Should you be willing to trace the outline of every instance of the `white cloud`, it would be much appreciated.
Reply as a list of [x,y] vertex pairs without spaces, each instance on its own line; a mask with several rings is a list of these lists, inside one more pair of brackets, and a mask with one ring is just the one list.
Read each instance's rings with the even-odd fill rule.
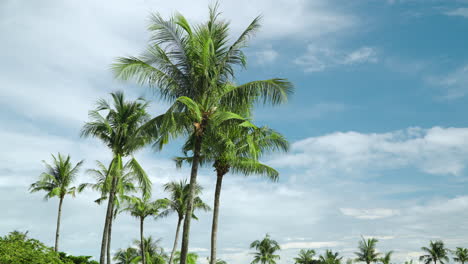
[[353,132],[338,132],[322,136],[309,138],[295,142],[292,146],[292,152],[286,156],[273,161],[277,166],[294,167],[308,167],[317,173],[324,172],[339,171],[354,175],[363,170],[374,168],[385,169],[394,168],[415,167],[427,173],[434,174],[448,174],[459,175],[465,169],[468,158],[468,128],[446,128],[436,127],[425,129],[416,127],[403,130],[379,134],[372,133],[368,134]]
[[444,91],[444,97],[447,99],[455,99],[463,97],[468,94],[468,65],[464,65],[458,69],[444,76],[432,77],[427,78],[427,80],[430,84],[441,87]]
[[313,248],[329,248],[338,246],[340,243],[336,241],[318,242],[314,242],[310,241],[312,242],[291,242],[285,243],[280,245],[282,249],[286,250],[287,249],[294,249]]
[[343,64],[349,64],[366,63],[368,62],[373,63],[377,62],[377,53],[375,49],[370,47],[363,47],[359,49],[352,52],[346,56],[343,62]]
[[323,71],[329,68],[337,67],[341,65],[348,65],[368,63],[375,63],[378,61],[376,49],[371,47],[362,47],[356,50],[348,52],[341,51],[328,48],[318,47],[314,45],[309,45],[305,54],[299,57],[294,60],[295,64],[303,67],[305,72],[318,72]]
[[364,219],[371,220],[384,218],[389,217],[391,217],[399,214],[399,211],[397,210],[385,208],[366,209],[346,208],[340,208],[341,213],[347,216],[356,217],[354,218],[360,219]]
[[453,10],[445,12],[446,15],[451,16],[461,16],[467,18],[468,18],[468,8],[458,8]]
[[278,55],[279,55],[277,51],[276,51],[270,46],[269,46],[264,49],[255,52],[255,55],[257,59],[257,63],[262,64],[268,64],[273,62],[277,59]]

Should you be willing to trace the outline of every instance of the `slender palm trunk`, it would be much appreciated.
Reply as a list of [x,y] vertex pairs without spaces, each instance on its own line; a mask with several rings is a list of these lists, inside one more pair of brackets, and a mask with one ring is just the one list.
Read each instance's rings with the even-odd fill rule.
[[188,199],[183,228],[182,241],[181,251],[180,258],[180,264],[186,264],[189,244],[189,239],[190,227],[193,210],[194,195],[195,189],[198,170],[201,149],[202,141],[202,136],[198,134],[195,138],[194,154],[192,164],[190,179],[188,195]]
[[56,229],[55,244],[55,251],[58,252],[59,243],[60,229],[61,218],[62,208],[64,197],[60,197],[58,210],[57,221]]
[[115,193],[115,189],[117,184],[117,176],[114,175],[112,180],[112,184],[111,189],[109,193],[109,196],[105,221],[103,234],[101,247],[100,258],[100,264],[105,264],[106,254],[109,235],[109,226],[112,219],[113,212],[112,211],[112,206],[114,202]]
[[[109,223],[108,230],[108,234],[107,243],[106,247],[107,247],[106,251],[107,257],[107,264],[111,264],[111,245],[112,229],[112,225],[114,221],[114,216],[115,214],[113,213],[111,220]],[[114,212],[115,203],[113,203],[112,206],[112,212]]]
[[184,217],[179,217],[178,220],[176,230],[174,242],[173,248],[172,250],[168,264],[172,264],[172,263],[177,246],[178,242],[180,228],[183,218]]
[[142,216],[140,219],[140,241],[142,260],[142,264],[146,264],[146,255],[144,241],[144,237],[143,233],[144,229],[144,219]]
[[214,200],[213,215],[212,223],[211,242],[211,251],[210,264],[216,264],[217,256],[216,258],[217,244],[217,238],[218,222],[219,210],[220,198],[222,183],[223,178],[224,174],[221,172],[217,170],[217,180],[216,184]]

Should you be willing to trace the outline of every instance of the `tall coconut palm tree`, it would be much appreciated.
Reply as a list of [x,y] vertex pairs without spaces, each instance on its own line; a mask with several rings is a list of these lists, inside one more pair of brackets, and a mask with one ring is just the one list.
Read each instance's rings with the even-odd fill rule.
[[311,249],[301,249],[299,252],[298,256],[294,258],[295,264],[313,264],[317,262],[313,259],[316,254],[315,250]]
[[277,104],[285,102],[292,91],[292,85],[287,80],[278,78],[251,82],[241,85],[236,85],[234,81],[235,66],[246,67],[246,61],[245,56],[242,50],[246,45],[249,38],[259,27],[259,17],[255,18],[243,33],[233,42],[229,42],[229,23],[220,19],[220,15],[216,6],[210,9],[208,21],[199,25],[191,26],[183,15],[178,14],[166,21],[158,14],[152,16],[152,21],[149,29],[152,33],[151,42],[146,52],[138,57],[119,58],[113,66],[117,78],[124,79],[136,79],[140,84],[155,87],[161,97],[173,103],[167,113],[153,120],[159,122],[158,141],[160,147],[172,138],[182,135],[193,135],[192,149],[193,155],[192,169],[190,175],[190,185],[188,209],[184,220],[181,251],[182,259],[181,264],[185,264],[188,250],[190,228],[194,194],[200,158],[201,147],[205,138],[204,133],[212,126],[230,120],[237,120],[238,125],[244,123],[245,119],[234,113],[243,112],[246,108],[250,108],[252,100],[268,103]]
[[434,241],[436,242],[430,241],[429,247],[422,247],[421,250],[428,254],[420,256],[420,261],[422,261],[426,264],[437,264],[437,262],[444,264],[449,261],[448,253],[448,249],[446,249],[444,244],[443,241],[439,240],[440,241]]
[[391,263],[391,259],[393,252],[394,251],[390,251],[386,253],[385,253],[383,257],[381,259],[380,257],[380,262],[383,264],[389,264]]
[[456,256],[452,259],[454,259],[454,261],[459,262],[462,264],[465,264],[465,262],[468,262],[468,249],[466,248],[457,247],[457,249],[452,253]]
[[116,261],[116,264],[136,264],[141,260],[137,257],[139,256],[137,249],[133,248],[134,247],[130,247],[126,249],[119,249],[115,254],[113,258],[114,261]]
[[366,240],[363,236],[362,239],[359,243],[358,249],[359,251],[354,253],[357,256],[356,261],[360,261],[369,264],[373,262],[377,262],[379,259],[380,253],[377,253],[376,249],[376,245],[378,241],[378,240],[374,238],[370,238]]
[[325,264],[340,264],[343,257],[339,257],[339,253],[337,252],[335,252],[335,253],[330,250],[327,249],[324,254],[319,257],[320,261],[320,263]]
[[250,248],[255,250],[258,252],[253,253],[254,255],[254,260],[250,263],[253,264],[276,264],[276,260],[280,259],[280,256],[275,254],[279,249],[280,251],[280,247],[278,242],[270,238],[271,237],[267,234],[264,239],[255,241],[250,244]]
[[63,200],[67,194],[71,195],[74,197],[76,193],[76,187],[71,186],[75,180],[79,170],[83,163],[83,160],[74,165],[71,161],[69,155],[65,157],[59,153],[57,156],[52,155],[53,160],[53,164],[51,165],[44,161],[43,161],[46,167],[46,171],[41,174],[39,180],[30,186],[30,192],[45,191],[46,193],[44,199],[47,200],[53,197],[58,197],[59,201],[57,219],[55,241],[55,251],[58,251],[59,245],[60,227],[62,210]]
[[146,259],[146,254],[144,234],[144,223],[145,219],[149,216],[157,217],[160,213],[163,210],[167,207],[168,201],[165,199],[159,199],[155,201],[150,201],[148,196],[144,196],[141,198],[133,196],[128,199],[127,206],[122,210],[129,213],[133,216],[139,219],[140,225],[140,251],[142,264],[147,264]]
[[[168,208],[159,215],[166,216],[172,213],[176,213],[178,218],[175,235],[174,241],[173,248],[171,252],[168,264],[172,264],[173,259],[175,254],[178,242],[180,227],[184,217],[188,201],[188,196],[189,186],[186,180],[182,181],[177,182],[173,181],[164,185],[164,190],[169,193]],[[199,195],[202,191],[202,187],[198,184],[195,189],[195,195],[194,202],[193,211],[198,210],[202,210],[206,211],[210,210],[210,207],[202,201]],[[192,214],[193,219],[197,219],[196,214]]]
[[136,159],[132,155],[138,150],[144,147],[150,140],[150,136],[146,130],[146,126],[149,116],[146,111],[148,104],[144,99],[140,98],[135,101],[126,101],[123,92],[116,92],[111,94],[113,101],[112,105],[102,99],[97,102],[97,106],[95,110],[89,112],[89,117],[92,121],[86,122],[80,134],[85,137],[94,137],[99,139],[111,149],[113,156],[112,160],[107,170],[104,190],[108,194],[106,215],[102,239],[100,257],[100,264],[104,264],[106,256],[107,248],[109,227],[113,217],[117,184],[122,175],[124,158],[130,156],[128,160],[129,165],[135,173],[145,196],[149,196],[151,192],[151,181]]
[[[240,174],[249,175],[256,174],[267,178],[273,181],[278,179],[279,173],[274,169],[258,161],[259,157],[267,152],[276,151],[287,151],[289,145],[286,139],[280,134],[266,127],[259,128],[255,127],[238,127],[227,125],[216,128],[213,134],[207,134],[209,136],[202,148],[201,164],[212,164],[216,172],[217,176],[214,199],[211,239],[211,251],[210,264],[216,264],[216,252],[219,211],[220,205],[220,198],[223,178],[230,171]],[[192,157],[182,157],[175,159],[179,168],[184,160],[189,163],[194,159]],[[185,144],[185,146],[190,146],[190,141]],[[188,152],[189,148],[183,151]]]
[[[126,199],[128,194],[136,191],[137,189],[135,183],[138,182],[137,172],[134,171],[133,168],[128,161],[123,167],[121,174],[122,176],[117,179],[116,190],[116,199],[114,200],[113,211],[113,216],[109,224],[108,228],[107,249],[106,248],[107,256],[107,264],[111,264],[111,251],[112,225],[120,210],[120,204]],[[90,174],[95,178],[96,182],[92,183],[86,183],[80,184],[78,189],[80,193],[86,188],[90,188],[101,193],[101,197],[94,201],[99,204],[104,202],[108,198],[109,192],[108,188],[106,188],[106,179],[109,172],[107,167],[100,161],[96,161],[96,169],[90,169],[86,171]]]

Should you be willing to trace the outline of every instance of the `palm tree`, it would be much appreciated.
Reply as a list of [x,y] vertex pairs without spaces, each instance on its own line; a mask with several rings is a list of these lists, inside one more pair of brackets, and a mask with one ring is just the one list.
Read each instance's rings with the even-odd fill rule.
[[458,248],[454,251],[455,257],[453,259],[455,260],[453,261],[460,262],[461,264],[465,264],[465,262],[468,262],[468,249],[466,248],[456,247]]
[[127,206],[122,210],[128,212],[133,216],[139,219],[140,223],[140,252],[142,260],[142,264],[146,264],[146,255],[144,233],[144,220],[149,216],[157,217],[162,210],[166,208],[168,203],[166,199],[161,199],[154,201],[150,201],[148,196],[144,196],[141,198],[133,196],[129,198]]
[[[168,264],[172,264],[175,252],[177,247],[179,234],[181,224],[183,220],[187,205],[188,197],[189,186],[186,180],[182,181],[177,182],[173,181],[164,185],[164,190],[170,194],[168,208],[159,215],[166,216],[172,213],[176,213],[178,218],[173,247],[169,260]],[[194,211],[198,209],[206,211],[210,210],[210,207],[202,201],[198,195],[201,193],[202,189],[201,185],[197,185],[195,189],[195,193],[196,197],[194,199]],[[193,213],[192,216],[193,218],[198,219]]]
[[121,249],[117,251],[113,258],[114,261],[117,261],[116,264],[137,264],[139,260],[138,257],[139,256],[138,252],[135,248],[131,247],[130,247],[126,249]]
[[391,262],[391,257],[393,253],[393,251],[388,251],[390,252],[385,253],[384,257],[380,258],[380,262],[382,262],[382,264],[390,264]]
[[297,257],[294,258],[295,264],[314,264],[315,262],[314,257],[316,253],[315,250],[311,249],[301,249]]
[[356,261],[359,261],[364,262],[367,264],[369,264],[373,262],[378,262],[380,253],[377,253],[376,248],[376,244],[378,240],[374,238],[364,239],[364,237],[362,237],[362,239],[359,243],[359,247],[358,245],[359,252],[354,252],[357,256]]
[[434,241],[436,242],[430,241],[429,247],[423,247],[420,249],[427,253],[428,254],[420,256],[420,261],[422,261],[426,264],[431,264],[432,261],[434,263],[432,264],[437,264],[437,262],[440,262],[441,264],[445,264],[445,262],[449,262],[448,254],[448,250],[446,249],[444,244],[443,241],[439,240],[440,241]]
[[184,220],[181,252],[182,258],[181,264],[185,264],[188,250],[191,219],[196,181],[200,159],[200,154],[205,132],[221,123],[229,121],[239,124],[245,124],[245,118],[234,113],[242,112],[251,107],[252,100],[267,103],[277,104],[287,101],[288,94],[292,92],[292,85],[287,80],[276,78],[267,80],[253,81],[239,86],[234,83],[234,70],[236,66],[246,67],[245,55],[242,50],[250,37],[259,27],[259,17],[255,18],[247,28],[233,43],[229,43],[229,23],[220,19],[216,6],[210,9],[208,22],[192,27],[183,15],[178,14],[166,21],[158,14],[152,16],[152,23],[149,28],[152,34],[151,42],[146,53],[139,57],[119,58],[113,66],[117,78],[124,79],[136,79],[140,84],[158,88],[159,95],[173,104],[165,114],[155,118],[154,122],[159,124],[158,141],[160,147],[171,139],[183,135],[191,135],[193,139],[192,149],[193,155],[187,211]]
[[[155,240],[152,236],[149,236],[144,238],[143,242],[145,251],[145,260],[147,264],[165,264],[168,257],[163,248],[159,245],[160,243],[160,239]],[[136,240],[134,241],[135,247],[139,248],[136,259],[140,262],[136,263],[140,263],[142,259],[141,242],[141,240]]]
[[[111,258],[110,254],[112,231],[112,225],[120,210],[120,203],[127,198],[127,194],[136,191],[136,186],[135,188],[134,182],[138,181],[137,174],[129,162],[127,162],[123,168],[121,173],[122,177],[117,178],[116,191],[116,199],[114,200],[113,211],[113,216],[110,222],[108,227],[107,248],[106,247],[107,255],[107,264],[111,264]],[[86,183],[80,184],[78,189],[81,193],[85,188],[90,188],[101,193],[101,197],[94,201],[99,204],[108,199],[109,191],[106,187],[106,179],[109,172],[107,167],[100,161],[96,161],[97,169],[90,169],[86,171],[90,174],[93,175],[96,180],[96,183]]]
[[265,264],[276,264],[276,260],[280,259],[280,256],[275,254],[276,251],[280,250],[280,247],[277,241],[271,239],[269,235],[267,233],[265,237],[263,240],[257,240],[251,243],[250,246],[251,249],[255,249],[257,252],[254,253],[254,260],[250,263],[253,264],[258,264],[256,263]]
[[327,249],[324,254],[325,255],[321,255],[319,259],[322,264],[340,264],[343,257],[339,257],[339,253],[337,252],[333,253],[332,251]]
[[[100,99],[97,103],[97,108],[89,113],[90,122],[86,122],[80,134],[85,137],[94,137],[100,139],[112,150],[113,158],[108,168],[103,190],[106,191],[101,195],[104,196],[108,193],[108,201],[105,221],[102,239],[100,257],[100,264],[104,264],[107,250],[109,227],[113,217],[115,196],[119,179],[122,175],[124,157],[131,156],[127,162],[136,176],[145,196],[149,196],[151,192],[151,182],[137,160],[133,157],[133,153],[145,146],[150,140],[150,136],[145,129],[147,128],[146,124],[149,119],[149,116],[146,111],[148,104],[144,99],[140,98],[135,101],[126,101],[123,92],[111,93],[113,101],[112,107],[107,101]],[[105,112],[105,116],[101,115],[101,112]]]
[[[190,252],[188,252],[186,260],[187,264],[196,264],[198,259],[198,254]],[[178,250],[175,254],[174,258],[174,262],[177,264],[180,264],[181,262],[181,254]]]
[[74,197],[76,192],[76,187],[71,186],[75,179],[79,170],[83,163],[83,160],[74,165],[71,161],[69,155],[65,157],[59,153],[57,157],[52,154],[53,161],[53,165],[49,165],[47,162],[43,161],[46,167],[46,171],[41,174],[39,180],[30,186],[30,192],[45,191],[46,193],[44,199],[47,200],[53,197],[59,197],[59,202],[57,218],[55,242],[55,251],[58,251],[59,245],[60,227],[62,208],[64,198],[68,194]]
[[[273,181],[278,179],[279,173],[274,169],[258,161],[259,157],[266,152],[278,150],[283,151],[287,151],[289,145],[286,139],[280,134],[272,130],[265,127],[260,128],[254,127],[235,127],[227,125],[216,128],[216,131],[208,131],[213,133],[209,135],[202,148],[201,164],[211,164],[215,169],[217,176],[214,199],[214,206],[212,223],[211,244],[211,251],[210,264],[216,264],[216,251],[219,211],[220,205],[220,198],[223,178],[229,171],[246,175],[250,175],[255,174],[264,176]],[[182,157],[175,159],[179,168],[184,161],[189,163],[194,159],[191,157]],[[190,140],[184,145],[190,147]],[[191,149],[187,148],[183,152],[187,152]]]

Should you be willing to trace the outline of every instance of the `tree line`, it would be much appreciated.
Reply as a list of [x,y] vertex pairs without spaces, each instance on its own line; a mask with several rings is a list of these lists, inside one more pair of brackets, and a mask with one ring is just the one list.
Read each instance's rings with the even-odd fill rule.
[[[83,162],[73,163],[69,155],[52,155],[52,164],[45,162],[46,170],[40,176],[39,180],[31,185],[30,192],[46,191],[45,199],[57,197],[59,201],[55,237],[55,251],[59,251],[60,227],[63,203],[67,195],[74,196],[88,187],[101,193],[96,203],[106,203],[106,212],[101,240],[99,264],[112,263],[110,254],[114,219],[122,212],[126,212],[138,219],[140,234],[140,263],[145,264],[149,263],[146,255],[144,225],[147,217],[160,218],[172,212],[177,214],[178,220],[174,244],[168,263],[172,264],[175,258],[179,235],[181,230],[180,264],[187,264],[191,222],[196,209],[209,210],[208,206],[198,197],[202,187],[197,184],[198,169],[202,166],[212,166],[216,173],[216,179],[211,234],[210,264],[217,264],[217,237],[221,190],[223,178],[229,173],[248,175],[260,175],[274,181],[278,180],[280,174],[273,168],[260,162],[260,158],[269,153],[288,150],[289,144],[283,135],[266,126],[259,126],[254,123],[252,113],[257,105],[277,105],[285,103],[293,92],[293,86],[287,79],[279,78],[252,81],[238,85],[235,76],[236,70],[246,67],[246,57],[243,51],[249,40],[260,27],[260,17],[255,18],[239,36],[232,38],[229,33],[230,23],[222,19],[217,4],[210,7],[207,21],[197,24],[190,24],[182,14],[176,14],[166,20],[159,14],[151,15],[148,30],[151,37],[146,49],[141,55],[117,58],[111,68],[117,79],[127,81],[132,80],[153,90],[159,99],[171,105],[166,112],[153,118],[147,111],[149,101],[143,98],[128,101],[122,91],[111,92],[111,102],[102,98],[97,101],[96,108],[89,112],[89,121],[82,126],[81,137],[99,139],[109,150],[113,157],[108,165],[96,160],[96,168],[86,171],[95,176],[96,182],[75,185],[76,179]],[[152,183],[144,169],[133,155],[148,145],[159,151],[167,144],[179,138],[184,138],[180,157],[174,158],[177,167],[188,165],[191,169],[187,181],[169,183],[164,187],[170,194],[170,198],[152,200]]]

